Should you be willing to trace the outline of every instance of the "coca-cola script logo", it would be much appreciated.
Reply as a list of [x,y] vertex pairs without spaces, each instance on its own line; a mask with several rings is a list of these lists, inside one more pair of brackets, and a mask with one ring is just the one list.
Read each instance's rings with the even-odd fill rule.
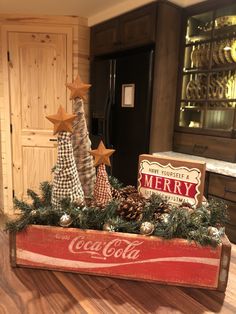
[[118,258],[131,260],[135,260],[139,258],[140,251],[137,247],[141,245],[144,241],[131,241],[123,239],[118,239],[118,238],[111,240],[107,242],[97,241],[86,240],[84,236],[80,236],[73,238],[68,247],[69,251],[74,254],[89,254],[92,258],[101,259],[105,259],[113,257],[114,258]]

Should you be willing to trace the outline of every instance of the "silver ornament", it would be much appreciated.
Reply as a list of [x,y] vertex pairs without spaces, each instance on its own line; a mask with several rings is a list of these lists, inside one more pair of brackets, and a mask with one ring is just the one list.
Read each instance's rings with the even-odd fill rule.
[[141,225],[140,229],[140,233],[144,235],[151,235],[154,231],[155,227],[153,223],[149,222],[143,222]]
[[31,210],[30,214],[33,218],[34,217],[38,215],[38,211],[36,210]]
[[215,227],[209,226],[207,232],[208,230],[208,235],[212,236],[212,237],[216,238],[220,237],[220,233],[218,229]]
[[103,226],[103,230],[106,231],[111,232],[115,232],[115,227],[110,223],[105,223]]
[[167,224],[169,223],[170,218],[170,214],[166,213],[165,213],[161,215],[160,219],[162,223]]
[[63,214],[60,219],[59,224],[61,227],[68,227],[72,224],[72,220],[71,216],[67,214]]

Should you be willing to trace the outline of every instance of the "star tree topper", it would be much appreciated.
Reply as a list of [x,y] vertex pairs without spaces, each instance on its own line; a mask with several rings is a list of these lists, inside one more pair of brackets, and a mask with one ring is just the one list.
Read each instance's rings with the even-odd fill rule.
[[73,128],[72,127],[72,123],[77,116],[78,115],[72,114],[67,114],[65,110],[62,106],[60,106],[56,114],[48,116],[46,116],[47,119],[54,124],[54,135],[58,133],[64,131],[73,133],[72,132]]
[[110,158],[109,157],[116,151],[113,149],[106,149],[103,142],[101,141],[97,149],[93,150],[90,151],[90,154],[95,157],[94,164],[94,166],[99,166],[97,165],[104,164],[110,166],[111,166],[110,162]]
[[84,84],[81,79],[79,75],[78,75],[75,80],[71,83],[65,85],[70,89],[71,92],[70,97],[71,100],[79,97],[80,98],[84,100],[85,100],[85,95],[87,94],[88,90],[91,86],[90,84]]

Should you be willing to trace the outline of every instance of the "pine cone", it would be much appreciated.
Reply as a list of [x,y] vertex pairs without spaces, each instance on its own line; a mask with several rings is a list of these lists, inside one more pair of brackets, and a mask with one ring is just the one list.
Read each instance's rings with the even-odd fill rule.
[[105,208],[104,204],[102,204],[98,202],[97,202],[93,199],[90,200],[90,201],[85,204],[89,207],[96,208],[104,209]]
[[193,211],[193,207],[190,203],[186,202],[183,202],[179,207],[179,208],[184,209],[190,212]]
[[135,196],[134,198],[130,196],[131,197],[126,198],[122,198],[119,206],[117,210],[120,216],[126,219],[127,220],[141,220],[142,218],[142,214],[144,207],[144,202],[143,197],[140,196],[135,194]]
[[112,198],[115,199],[120,199],[121,198],[121,194],[120,191],[111,186]]
[[134,193],[138,193],[137,189],[136,188],[136,187],[129,185],[121,189],[120,190],[121,197],[124,197],[125,198]]
[[170,205],[167,203],[163,202],[162,204],[161,202],[155,212],[154,216],[156,220],[160,220],[160,216],[161,218],[162,214],[169,213],[171,210]]

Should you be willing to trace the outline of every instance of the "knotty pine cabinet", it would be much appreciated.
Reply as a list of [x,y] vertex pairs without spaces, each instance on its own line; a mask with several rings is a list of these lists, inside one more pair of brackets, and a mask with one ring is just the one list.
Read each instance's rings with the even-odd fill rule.
[[235,1],[226,0],[221,2],[217,0],[200,4],[186,10],[186,12],[182,42],[182,49],[180,55],[183,56],[180,67],[175,133],[174,136],[174,150],[180,152],[233,162],[236,162],[236,5]]
[[139,47],[143,45],[151,44],[155,42],[156,18],[156,3],[134,10],[128,13],[112,19],[92,27],[91,32],[91,55],[101,55],[119,51],[131,48]]

